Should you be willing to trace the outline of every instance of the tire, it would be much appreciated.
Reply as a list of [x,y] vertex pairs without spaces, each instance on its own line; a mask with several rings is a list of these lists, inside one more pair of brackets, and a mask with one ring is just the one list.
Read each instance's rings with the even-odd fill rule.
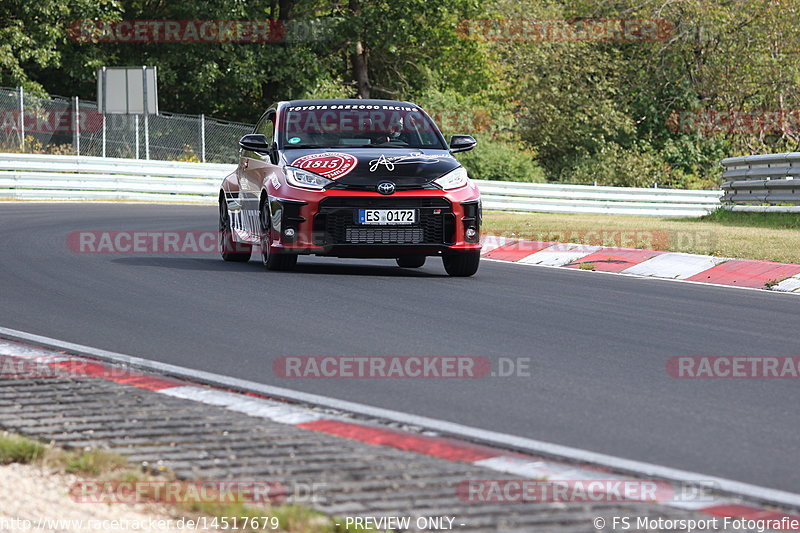
[[222,194],[219,203],[219,251],[224,261],[237,262],[246,262],[250,260],[252,252],[252,247],[250,244],[235,242],[233,239],[229,215],[226,202]]
[[470,251],[468,252],[462,252],[445,254],[442,258],[445,269],[449,276],[460,277],[468,277],[474,275],[478,269],[480,261],[480,251]]
[[426,260],[426,256],[422,255],[413,255],[411,256],[406,256],[400,257],[396,259],[398,266],[402,268],[420,268],[425,264]]
[[269,209],[266,198],[262,198],[259,208],[259,219],[261,227],[261,237],[262,263],[266,269],[273,271],[288,271],[295,268],[297,261],[297,254],[278,254],[273,251],[271,245],[270,231],[271,219]]

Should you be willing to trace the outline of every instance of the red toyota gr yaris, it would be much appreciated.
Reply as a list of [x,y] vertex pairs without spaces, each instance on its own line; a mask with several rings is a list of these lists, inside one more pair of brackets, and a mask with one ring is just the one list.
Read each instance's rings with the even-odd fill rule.
[[448,144],[429,116],[415,104],[394,101],[342,99],[338,100],[300,100],[277,103],[262,116],[252,133],[240,139],[240,160],[236,171],[224,178],[219,197],[220,252],[225,261],[249,261],[254,243],[260,245],[264,265],[271,270],[293,269],[299,254],[370,258],[395,258],[399,267],[420,268],[429,256],[441,256],[447,273],[452,276],[471,276],[479,269],[481,207],[479,191],[452,153],[471,150],[477,142],[469,135],[454,135]]

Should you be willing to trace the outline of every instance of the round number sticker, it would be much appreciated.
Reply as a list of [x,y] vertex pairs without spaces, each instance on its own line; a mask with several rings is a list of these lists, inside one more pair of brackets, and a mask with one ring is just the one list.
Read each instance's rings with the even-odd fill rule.
[[340,178],[352,171],[358,163],[358,159],[349,154],[336,152],[327,152],[323,153],[302,156],[291,163],[292,166],[313,172],[333,180]]

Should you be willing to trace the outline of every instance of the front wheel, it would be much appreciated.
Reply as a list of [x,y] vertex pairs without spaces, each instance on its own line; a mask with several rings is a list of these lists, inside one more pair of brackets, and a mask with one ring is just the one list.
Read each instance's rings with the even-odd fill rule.
[[423,255],[419,256],[405,256],[397,258],[396,261],[399,267],[404,268],[420,268],[425,264],[426,260],[426,256]]
[[444,267],[448,275],[458,277],[468,277],[474,275],[478,270],[480,259],[480,251],[470,251],[466,252],[460,252],[446,253],[442,256]]
[[273,251],[271,246],[270,227],[271,218],[268,205],[265,199],[261,201],[259,212],[259,217],[261,229],[261,238],[260,242],[262,253],[262,263],[268,270],[279,271],[293,270],[297,262],[297,254],[278,254]]

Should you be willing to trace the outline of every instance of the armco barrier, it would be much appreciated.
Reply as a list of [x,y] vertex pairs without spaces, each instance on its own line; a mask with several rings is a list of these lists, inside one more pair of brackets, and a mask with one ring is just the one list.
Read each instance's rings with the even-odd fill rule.
[[[220,180],[234,169],[234,165],[222,164],[29,154],[0,154],[0,198],[48,200],[131,200],[146,201],[216,203]],[[719,206],[720,191],[699,191],[550,184],[476,180],[482,194],[484,209],[520,212],[597,213],[671,217],[680,216],[688,217],[704,215]]]
[[230,164],[192,163],[187,162],[77,156],[63,156],[13,153],[0,155],[0,198],[48,200],[135,200],[142,201],[215,203],[220,180],[236,167]]
[[724,168],[722,189],[724,194],[722,200],[727,208],[734,211],[783,212],[800,212],[800,152],[745,156],[724,159],[720,162]]
[[484,209],[509,211],[530,212],[623,214],[644,216],[683,217],[701,216],[719,207],[720,191],[689,190],[548,184],[475,180],[481,191]]

